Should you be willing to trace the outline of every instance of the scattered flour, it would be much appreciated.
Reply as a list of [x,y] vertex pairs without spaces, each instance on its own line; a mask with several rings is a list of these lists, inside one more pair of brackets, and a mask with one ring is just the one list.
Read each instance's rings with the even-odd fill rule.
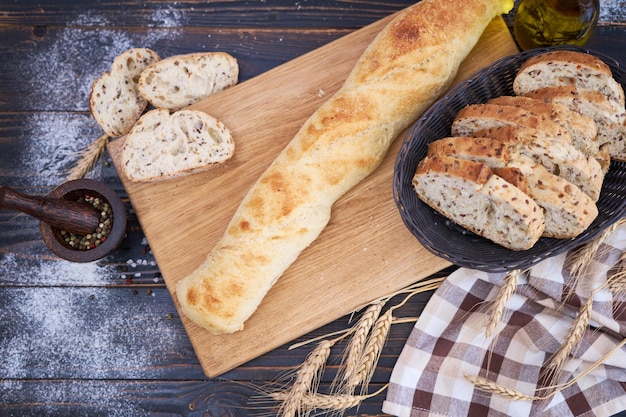
[[83,150],[103,133],[89,115],[84,115],[68,113],[31,113],[28,122],[23,128],[23,144],[18,151],[18,156],[8,163],[16,165],[7,168],[14,171],[21,170],[26,171],[21,177],[28,180],[28,184],[14,184],[18,185],[43,186],[56,186],[64,182],[70,169],[76,161]]
[[109,68],[114,58],[125,50],[134,47],[144,47],[156,49],[159,42],[177,40],[182,34],[181,29],[171,29],[185,24],[185,17],[180,11],[169,8],[163,8],[154,12],[147,21],[148,29],[144,32],[130,32],[113,28],[115,24],[102,16],[88,12],[67,23],[67,27],[63,29],[48,48],[36,47],[24,55],[22,67],[24,71],[24,78],[29,85],[27,97],[23,98],[31,110],[53,111],[64,110],[87,110],[89,94],[93,81]]
[[23,107],[30,111],[37,111],[43,113],[31,113],[19,135],[20,145],[17,156],[14,160],[15,166],[3,167],[11,172],[26,168],[32,174],[21,176],[30,180],[29,186],[52,186],[63,182],[69,168],[75,162],[82,151],[103,132],[88,113],[89,94],[93,81],[109,68],[114,58],[125,50],[134,47],[146,47],[155,49],[159,42],[176,40],[182,35],[181,31],[175,28],[185,24],[185,16],[181,11],[165,6],[152,14],[146,23],[148,29],[144,32],[130,32],[113,28],[114,23],[97,14],[86,12],[67,24],[65,28],[57,34],[52,33],[46,36],[57,36],[49,42],[35,43],[32,49],[24,54],[20,65],[27,88],[21,98]]
[[144,313],[151,310],[150,303],[163,303],[164,299],[150,296],[145,291],[132,295],[130,290],[122,289],[60,287],[16,288],[3,291],[4,306],[0,313],[0,318],[3,323],[3,339],[0,345],[0,379],[58,378],[67,379],[115,379],[123,375],[124,379],[141,379],[158,375],[159,367],[167,364],[157,363],[158,359],[167,360],[166,352],[176,352],[180,347],[180,340],[185,337],[184,331],[178,322],[164,317],[149,316]]
[[[151,303],[163,303],[165,299],[140,293],[133,296],[128,289],[102,287],[108,284],[119,284],[120,275],[114,266],[103,266],[97,263],[75,263],[26,255],[0,253],[0,278],[17,286],[4,288],[1,293],[0,325],[0,403],[16,401],[22,388],[41,390],[28,398],[38,398],[38,409],[49,407],[51,412],[58,409],[55,404],[93,398],[93,405],[101,405],[111,411],[110,416],[141,416],[140,405],[126,397],[132,394],[121,392],[118,384],[87,380],[125,379],[153,377],[168,364],[157,363],[167,357],[163,352],[176,352],[185,333],[179,322],[162,317],[147,316]],[[142,23],[149,28],[143,32],[126,31],[114,28],[115,23],[95,13],[87,12],[70,22],[62,31],[49,33],[49,42],[34,42],[30,51],[23,54],[21,66],[27,87],[22,99],[23,108],[32,112],[18,136],[20,150],[12,162],[16,166],[2,167],[10,172],[26,169],[32,174],[19,176],[30,183],[10,185],[55,186],[65,180],[67,165],[74,162],[85,147],[102,133],[88,113],[88,99],[92,81],[108,69],[114,57],[130,47],[148,47],[157,50],[160,42],[176,41],[182,33],[175,27],[184,26],[184,13],[165,5]],[[49,378],[59,380],[55,383],[30,385],[29,378]],[[35,276],[17,276],[20,270],[30,271]]]
[[[20,285],[73,286],[100,286],[108,284],[119,283],[120,279],[113,266],[101,266],[97,262],[83,263],[76,263],[54,258],[47,259],[22,256],[11,253],[0,254],[0,276],[4,282],[10,282],[14,285]],[[31,271],[34,276],[26,276],[15,271]]]

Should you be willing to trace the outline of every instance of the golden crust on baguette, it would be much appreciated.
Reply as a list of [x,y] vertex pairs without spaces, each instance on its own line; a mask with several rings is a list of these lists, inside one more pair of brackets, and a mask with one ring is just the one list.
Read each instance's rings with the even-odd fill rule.
[[283,151],[249,191],[234,215],[224,234],[201,265],[177,284],[176,293],[182,312],[197,324],[214,333],[228,333],[240,330],[274,283],[323,230],[329,220],[333,203],[379,165],[393,140],[449,87],[461,62],[470,52],[491,20],[512,8],[513,2],[509,0],[467,0],[461,1],[423,0],[403,11],[381,31],[359,59],[341,89],[331,97],[308,119]]

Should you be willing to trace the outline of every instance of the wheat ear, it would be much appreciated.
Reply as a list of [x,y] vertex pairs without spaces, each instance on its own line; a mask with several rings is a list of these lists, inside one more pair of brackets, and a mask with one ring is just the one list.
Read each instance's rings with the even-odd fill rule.
[[578,315],[571,324],[569,328],[563,344],[555,353],[552,357],[550,362],[542,372],[540,380],[545,380],[548,386],[554,386],[557,382],[563,367],[565,363],[575,346],[579,344],[589,324],[592,308],[594,291],[585,303],[580,307]]
[[500,322],[502,318],[506,304],[516,289],[521,271],[517,269],[508,272],[505,277],[503,286],[500,288],[496,297],[493,301],[487,313],[488,321],[486,325],[485,332],[487,338],[491,337],[492,333]]
[[464,377],[467,381],[473,384],[479,389],[488,392],[502,395],[510,399],[525,400],[546,400],[550,398],[558,392],[568,388],[575,384],[599,366],[601,365],[616,352],[620,350],[626,343],[626,338],[622,340],[608,352],[591,365],[585,369],[575,377],[566,383],[558,385],[550,386],[538,389],[538,390],[547,392],[547,394],[539,396],[529,396],[520,392],[500,385],[492,381],[480,376],[473,376],[465,373]]
[[355,387],[362,383],[362,392],[366,392],[369,383],[372,377],[393,321],[392,309],[388,309],[384,314],[379,317],[375,323],[364,347],[355,372],[349,376],[348,383],[348,387]]
[[378,318],[386,301],[385,299],[380,299],[369,305],[353,328],[353,334],[346,348],[347,354],[346,354],[344,374],[343,377],[344,381],[350,381],[358,371],[359,365],[368,336],[374,324]]
[[520,392],[500,385],[486,378],[479,376],[473,376],[465,373],[464,377],[467,381],[471,383],[477,388],[484,391],[498,394],[510,399],[515,400],[533,400],[537,398],[535,397],[529,396]]
[[108,134],[104,134],[91,143],[84,151],[75,165],[70,171],[66,180],[72,180],[84,178],[91,168],[93,167],[104,151],[109,138]]
[[307,415],[310,411],[302,401],[306,396],[316,392],[319,385],[320,378],[327,360],[330,354],[333,343],[332,341],[322,340],[309,354],[296,372],[296,377],[294,382],[288,390],[284,392],[285,398],[283,399],[279,409],[279,415],[287,417]]
[[591,241],[581,247],[573,253],[570,263],[570,274],[575,277],[579,277],[583,275],[590,262],[597,253],[602,244],[615,230],[626,222],[626,218],[622,218],[611,225],[604,230],[596,237]]
[[[316,393],[308,394],[302,397],[302,404],[311,410],[320,409],[318,410],[334,411],[338,411],[342,412],[349,409],[360,405],[362,401],[373,397],[383,392],[388,387],[388,383],[372,394],[357,395],[337,394],[326,394]],[[276,392],[269,395],[275,400],[280,401],[284,401],[286,397],[285,392]]]

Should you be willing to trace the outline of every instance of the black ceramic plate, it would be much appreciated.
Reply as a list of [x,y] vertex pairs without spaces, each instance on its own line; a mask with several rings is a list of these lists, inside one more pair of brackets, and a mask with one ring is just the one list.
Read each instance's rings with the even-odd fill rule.
[[450,126],[457,112],[468,104],[483,103],[492,98],[503,95],[513,95],[512,83],[519,68],[528,58],[551,50],[564,49],[584,52],[597,56],[609,65],[616,80],[626,88],[626,73],[619,63],[607,56],[577,47],[561,46],[527,51],[498,60],[493,65],[476,73],[453,89],[426,111],[420,119],[408,130],[396,160],[393,187],[395,201],[406,226],[427,250],[459,266],[490,272],[501,272],[517,269],[525,269],[545,259],[567,251],[592,239],[624,215],[626,208],[626,163],[613,161],[605,178],[598,204],[599,215],[586,231],[574,239],[541,238],[532,249],[522,251],[512,251],[468,231],[445,218],[420,200],[414,190],[411,181],[418,164],[425,156],[429,142],[451,135]]

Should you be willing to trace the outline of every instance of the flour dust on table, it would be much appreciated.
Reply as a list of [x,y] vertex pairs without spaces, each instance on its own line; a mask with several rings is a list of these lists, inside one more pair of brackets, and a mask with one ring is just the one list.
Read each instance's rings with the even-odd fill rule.
[[147,316],[144,312],[150,310],[150,304],[164,301],[143,292],[131,296],[132,290],[113,291],[105,288],[40,287],[36,288],[10,288],[0,293],[0,302],[4,306],[0,313],[0,321],[7,323],[3,330],[3,342],[0,346],[0,374],[5,379],[60,378],[78,379],[82,378],[115,379],[122,372],[127,377],[138,379],[143,378],[148,368],[152,376],[158,368],[155,351],[166,352],[177,352],[176,344],[181,331],[175,320],[157,316]]
[[115,57],[125,50],[134,47],[145,47],[152,48],[161,41],[174,41],[183,34],[177,29],[160,30],[157,28],[171,28],[184,23],[184,16],[179,12],[161,8],[149,19],[155,24],[143,33],[132,34],[121,29],[102,29],[105,27],[114,26],[114,22],[109,21],[106,17],[89,13],[78,16],[75,20],[68,22],[67,27],[57,34],[51,45],[35,43],[31,51],[23,56],[23,75],[29,87],[25,92],[24,103],[29,108],[47,111],[58,110],[86,110],[88,106],[88,98],[93,80],[100,74],[107,70]]

